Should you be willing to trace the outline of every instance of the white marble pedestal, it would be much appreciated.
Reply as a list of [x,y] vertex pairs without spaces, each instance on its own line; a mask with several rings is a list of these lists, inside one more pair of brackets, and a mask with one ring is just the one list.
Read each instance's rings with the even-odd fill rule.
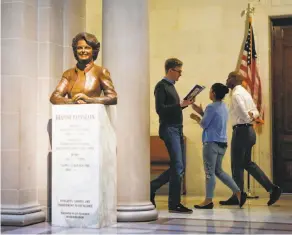
[[[54,105],[52,112],[52,225],[58,226],[77,227],[98,228],[115,224],[117,221],[116,203],[117,199],[116,172],[116,135],[108,113],[107,109],[104,105],[92,104],[85,104],[83,105]],[[115,109],[115,106],[111,106],[110,109]]]

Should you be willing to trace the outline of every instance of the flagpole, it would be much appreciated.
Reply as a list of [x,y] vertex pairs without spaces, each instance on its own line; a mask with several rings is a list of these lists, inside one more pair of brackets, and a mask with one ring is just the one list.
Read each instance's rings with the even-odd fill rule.
[[[250,175],[248,171],[247,180],[247,198],[252,199],[258,199],[259,197],[260,196],[253,195],[250,188]],[[253,14],[255,9],[254,8],[253,6],[252,8],[250,3],[248,3],[248,7],[245,12],[247,15],[248,19],[248,23],[251,24],[252,24],[252,19],[251,14]],[[250,40],[250,46],[251,54],[253,50],[252,49],[253,45],[252,44],[252,40]],[[255,150],[253,146],[252,152],[252,156],[254,159]],[[256,69],[253,67],[251,67],[251,69]],[[251,35],[253,32],[254,31],[251,31]]]

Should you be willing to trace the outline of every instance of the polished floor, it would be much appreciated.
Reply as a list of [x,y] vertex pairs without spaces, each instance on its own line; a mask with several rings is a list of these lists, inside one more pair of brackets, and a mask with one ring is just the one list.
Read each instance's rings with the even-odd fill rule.
[[[4,234],[192,234],[221,233],[225,234],[229,233],[236,234],[292,234],[292,196],[285,195],[274,205],[269,207],[266,205],[268,198],[252,199],[248,200],[243,209],[232,206],[220,206],[217,202],[223,198],[215,199],[215,208],[212,210],[200,210],[194,209],[193,214],[188,215],[167,213],[167,196],[157,196],[156,200],[159,213],[159,218],[157,221],[137,223],[118,223],[113,226],[101,229],[91,229],[73,228],[53,227],[48,223],[42,223],[24,227],[1,226],[1,233]],[[203,198],[189,197],[183,197],[183,203],[189,207],[200,202]]]

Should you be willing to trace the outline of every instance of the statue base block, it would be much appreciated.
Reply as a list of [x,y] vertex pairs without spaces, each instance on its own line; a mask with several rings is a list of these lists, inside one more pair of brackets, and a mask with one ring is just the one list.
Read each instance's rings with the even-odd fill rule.
[[[98,228],[112,225],[117,222],[117,212],[116,157],[116,137],[114,129],[106,106],[97,104],[86,104],[82,105],[54,105],[52,111],[52,225],[56,226]],[[115,106],[109,108],[115,108]]]

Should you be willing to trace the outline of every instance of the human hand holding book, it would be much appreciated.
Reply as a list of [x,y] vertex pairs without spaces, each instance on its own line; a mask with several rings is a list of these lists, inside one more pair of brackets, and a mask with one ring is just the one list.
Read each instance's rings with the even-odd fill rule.
[[196,85],[191,89],[191,90],[185,97],[181,102],[181,106],[182,108],[186,107],[191,104],[192,104],[193,108],[196,112],[197,112],[195,108],[193,107],[197,106],[194,104],[196,96],[203,90],[206,88],[204,86]]
[[180,106],[183,108],[188,106],[189,105],[190,105],[195,101],[191,100],[184,100],[186,99],[182,100],[180,103]]

